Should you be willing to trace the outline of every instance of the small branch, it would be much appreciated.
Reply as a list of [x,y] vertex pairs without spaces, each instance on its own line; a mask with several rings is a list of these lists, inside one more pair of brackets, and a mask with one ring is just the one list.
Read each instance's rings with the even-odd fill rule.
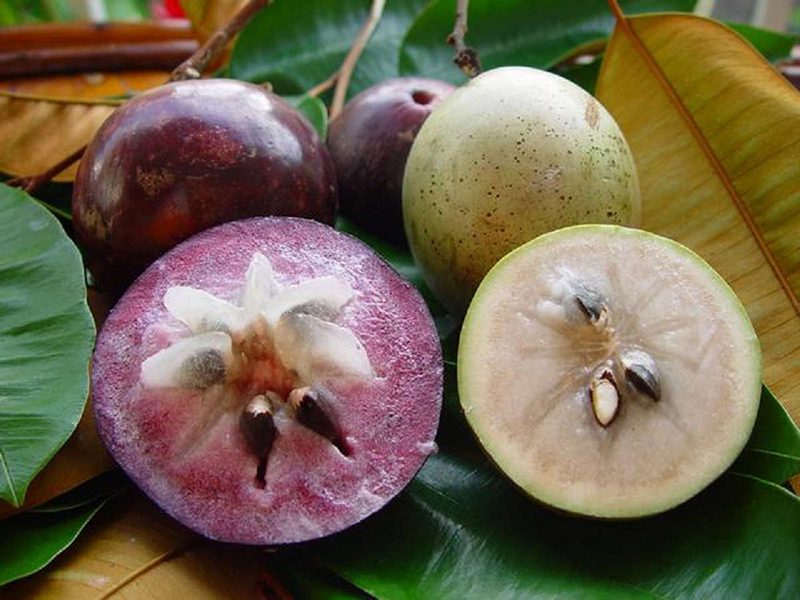
[[482,70],[479,58],[476,50],[467,46],[464,41],[468,28],[467,22],[469,6],[469,0],[457,0],[454,29],[447,38],[447,43],[453,47],[455,52],[454,62],[461,70],[466,75],[471,78],[477,76]]
[[311,97],[316,97],[331,89],[339,79],[340,71],[338,69],[325,80],[306,91],[304,95]]
[[32,195],[39,189],[51,181],[54,177],[80,159],[85,151],[87,146],[83,146],[64,159],[52,166],[44,172],[37,175],[26,177],[17,177],[7,181],[7,185],[20,188]]
[[369,16],[359,31],[339,70],[330,110],[330,119],[335,118],[341,111],[344,105],[347,91],[354,68],[359,58],[367,44],[383,13],[385,0],[372,0]]
[[90,72],[102,72],[144,69],[170,69],[178,62],[184,60],[197,50],[199,44],[193,40],[171,40],[154,42],[141,42],[126,44],[88,44],[80,46],[33,48],[4,52],[0,51],[0,78],[20,76],[37,76],[61,73]]
[[199,78],[208,66],[233,38],[240,32],[259,10],[271,4],[272,0],[249,0],[225,25],[217,30],[194,54],[175,69],[171,73],[170,81],[178,81]]

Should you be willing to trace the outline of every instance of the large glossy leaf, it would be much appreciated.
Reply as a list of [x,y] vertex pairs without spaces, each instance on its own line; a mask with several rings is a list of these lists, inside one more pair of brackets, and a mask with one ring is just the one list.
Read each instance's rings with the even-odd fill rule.
[[727,475],[692,501],[666,514],[649,519],[615,523],[563,517],[538,506],[498,474],[468,435],[451,393],[440,436],[441,453],[431,458],[406,491],[384,511],[349,532],[315,544],[310,551],[320,562],[378,598],[548,598],[560,596],[602,598],[785,597],[800,585],[800,500],[782,488],[750,477]]
[[764,381],[787,407],[796,422],[800,420],[800,249],[797,239],[800,216],[800,95],[779,73],[733,31],[716,22],[691,15],[652,15],[621,19],[606,52],[596,93],[622,127],[636,158],[644,204],[643,227],[681,241],[702,255],[723,275],[743,301],[759,334],[764,354]]
[[[506,65],[525,65],[547,69],[581,44],[605,38],[610,34],[614,22],[605,0],[584,0],[580,2],[565,2],[561,0],[471,0],[469,7],[469,29],[466,42],[477,50],[485,69]],[[416,20],[403,41],[400,58],[400,73],[406,75],[419,74],[457,83],[464,82],[464,77],[452,63],[453,51],[443,41],[453,27],[456,0],[434,0]],[[691,10],[695,0],[630,0],[623,5],[634,13],[662,10]]]
[[430,0],[387,0],[382,18],[357,63],[348,90],[348,96],[352,96],[365,88],[387,79],[399,76],[399,51],[401,43],[410,25],[423,8],[428,4]]
[[88,364],[94,338],[94,324],[87,306],[82,263],[77,249],[67,237],[57,220],[46,210],[21,191],[0,185],[0,295],[0,498],[18,506],[23,502],[29,483],[65,441],[78,423],[88,392]]
[[0,586],[34,573],[47,565],[74,541],[83,528],[106,502],[104,497],[69,510],[46,513],[32,513],[21,515],[0,522]]
[[[235,47],[229,66],[231,75],[237,78],[260,82],[269,80],[279,93],[297,94],[324,80],[338,68],[351,46],[357,33],[367,16],[370,3],[366,0],[344,0],[334,3],[323,0],[315,0],[299,3],[276,3],[255,18],[242,33]],[[378,25],[356,64],[348,89],[349,97],[371,85],[398,75],[398,53],[401,41],[412,21],[429,0],[388,0]]]
[[0,503],[0,520],[20,511],[34,508],[84,483],[113,468],[114,463],[99,440],[94,424],[91,407],[87,404],[78,426],[67,441],[33,480],[26,493],[24,505],[18,509],[9,504]]
[[260,12],[241,33],[236,41],[229,65],[230,74],[235,78],[261,83],[268,80],[277,92],[283,94],[300,94],[329,77],[340,65],[368,14],[369,4],[368,0],[340,0],[333,2],[326,0],[306,0],[302,2],[276,2],[267,9]]
[[765,386],[762,393],[756,425],[745,449],[731,470],[738,473],[748,474],[775,483],[783,483],[800,473],[800,429],[791,419],[784,408]]

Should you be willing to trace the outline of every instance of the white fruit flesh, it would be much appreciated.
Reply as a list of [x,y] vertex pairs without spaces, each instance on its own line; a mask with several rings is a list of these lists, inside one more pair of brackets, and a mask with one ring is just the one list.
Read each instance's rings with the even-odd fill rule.
[[[757,338],[741,304],[727,285],[701,258],[674,242],[642,231],[598,225],[566,228],[537,238],[501,260],[480,286],[465,320],[459,351],[459,391],[465,414],[481,443],[501,469],[523,489],[542,502],[573,513],[606,518],[637,517],[664,511],[690,498],[719,476],[738,455],[750,434],[757,412],[760,390],[760,354]],[[590,388],[598,370],[610,365],[618,383],[619,403],[617,415],[605,427],[593,409]],[[659,386],[646,393],[624,380],[625,365],[641,356],[652,358]],[[591,320],[574,297],[588,292],[601,298],[605,311]],[[598,410],[605,421],[610,417],[604,401]]]

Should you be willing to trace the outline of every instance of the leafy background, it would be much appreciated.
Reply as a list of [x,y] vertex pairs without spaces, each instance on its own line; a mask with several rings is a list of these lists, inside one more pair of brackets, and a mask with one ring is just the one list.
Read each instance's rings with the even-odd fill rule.
[[[172,595],[250,597],[254,589],[292,592],[301,597],[361,598],[590,596],[595,597],[790,597],[800,586],[800,502],[784,483],[800,470],[800,432],[775,397],[765,388],[756,428],[743,454],[727,474],[698,497],[663,516],[627,523],[607,523],[562,517],[537,506],[499,475],[474,442],[459,411],[454,382],[457,324],[433,301],[408,253],[365,234],[342,219],[337,226],[364,239],[423,292],[436,319],[444,347],[447,377],[438,455],[432,457],[409,487],[385,509],[355,528],[331,538],[275,552],[217,544],[199,538],[167,518],[118,478],[96,479],[38,509],[0,520],[0,584],[13,581],[54,563],[42,573],[4,587],[11,597],[53,596],[81,598],[126,586],[132,597],[162,597],[167,588]],[[257,17],[240,36],[224,73],[256,82],[268,81],[306,114],[323,135],[328,121],[324,102],[304,93],[337,70],[369,8],[368,0],[278,2]],[[601,52],[615,22],[604,1],[573,3],[551,1],[471,0],[469,43],[478,48],[485,65],[524,64],[552,69],[594,91],[601,62],[577,63],[562,60],[582,48]],[[452,27],[453,0],[388,0],[382,19],[355,70],[349,96],[386,77],[413,73],[463,82],[442,39]],[[786,56],[795,40],[790,36],[745,27],[737,29],[771,61]],[[682,0],[633,0],[621,3],[628,14],[667,10],[690,10],[693,3]],[[46,97],[27,99],[11,95],[0,97],[0,117],[5,98],[17,115],[36,112],[27,102],[52,102]],[[68,186],[56,186],[47,202],[57,207],[68,230]],[[56,135],[75,120],[59,115],[73,106],[68,101],[46,119]],[[85,372],[56,365],[53,369],[78,387],[85,383]],[[63,268],[59,285],[76,286],[83,279]],[[105,457],[69,485],[109,468]],[[682,48],[700,63],[711,54],[700,47]],[[25,211],[42,210],[36,200],[15,196]],[[189,0],[186,7],[204,16],[207,2]],[[72,393],[71,406],[79,412],[86,394]],[[79,453],[58,472],[76,471]],[[59,414],[60,405],[54,401],[44,413]],[[88,528],[71,549],[59,556],[84,528]],[[743,52],[737,41],[722,49]],[[59,491],[67,488],[49,483],[44,489]],[[102,101],[102,110],[112,110],[114,102]],[[42,465],[26,469],[29,480]],[[70,244],[62,231],[56,243]],[[46,263],[45,251],[35,258]]]

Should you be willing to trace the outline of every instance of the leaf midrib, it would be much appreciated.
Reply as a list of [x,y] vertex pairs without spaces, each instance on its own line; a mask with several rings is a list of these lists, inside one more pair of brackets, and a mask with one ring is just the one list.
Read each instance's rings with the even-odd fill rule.
[[0,463],[4,476],[7,481],[11,496],[11,503],[17,508],[20,504],[19,500],[14,487],[14,483],[9,470],[8,465],[2,445],[0,445]]
[[618,27],[627,35],[633,46],[666,94],[670,102],[674,107],[685,124],[727,192],[782,289],[798,317],[800,317],[800,300],[792,288],[787,276],[782,270],[742,197],[736,190],[728,173],[714,152],[709,142],[665,74],[660,67],[621,9],[617,0],[609,0],[611,8],[615,15]]

